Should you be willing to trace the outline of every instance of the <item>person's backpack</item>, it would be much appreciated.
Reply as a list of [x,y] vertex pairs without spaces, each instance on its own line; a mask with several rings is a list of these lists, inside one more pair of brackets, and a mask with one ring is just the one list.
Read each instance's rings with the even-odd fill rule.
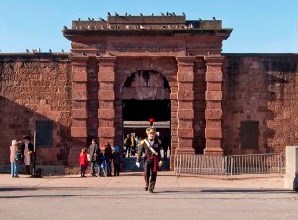
[[20,161],[22,157],[22,153],[18,152],[17,152],[15,156],[15,160],[18,161]]

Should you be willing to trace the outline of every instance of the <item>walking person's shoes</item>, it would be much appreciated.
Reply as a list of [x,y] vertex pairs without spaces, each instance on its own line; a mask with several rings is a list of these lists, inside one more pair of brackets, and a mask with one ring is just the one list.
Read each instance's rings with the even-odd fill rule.
[[146,186],[144,187],[145,191],[148,191],[148,186]]
[[149,193],[154,193],[154,190],[153,189],[149,189]]

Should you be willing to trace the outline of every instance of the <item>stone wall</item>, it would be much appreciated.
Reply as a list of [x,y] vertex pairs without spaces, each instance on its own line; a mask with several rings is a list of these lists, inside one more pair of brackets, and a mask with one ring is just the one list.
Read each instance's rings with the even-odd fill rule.
[[[292,54],[224,54],[225,58],[224,76],[223,127],[223,146],[225,154],[237,154],[258,153],[273,152],[280,153],[284,151],[286,145],[298,145],[298,55]],[[248,122],[254,121],[259,123],[258,140],[258,147],[253,146],[244,148],[241,144],[241,128],[240,124],[245,121]]]
[[[283,152],[285,145],[298,145],[298,55],[290,54],[225,54],[223,73],[223,99],[222,103],[223,111],[223,140],[222,144],[225,154],[239,154],[273,152]],[[0,115],[1,128],[0,135],[0,154],[3,155],[0,160],[0,165],[9,164],[9,147],[12,139],[19,139],[28,134],[33,136],[36,120],[53,120],[53,147],[42,147],[38,149],[38,163],[46,165],[69,165],[69,153],[71,141],[71,135],[70,130],[72,113],[72,80],[71,67],[68,54],[1,54],[0,59]],[[178,90],[177,77],[177,61],[173,58],[143,59],[124,58],[117,58],[115,70],[115,115],[115,142],[122,143],[122,114],[123,84],[132,73],[144,69],[157,71],[169,82],[171,105],[172,147],[176,150],[178,142],[177,130],[178,124],[177,113],[178,109],[177,94]],[[206,121],[204,117],[206,104],[205,99],[206,81],[205,83],[206,64],[203,59],[197,59],[194,66],[194,104],[194,137],[193,142],[196,153],[202,153],[205,145],[205,131]],[[86,104],[88,111],[88,135],[97,137],[98,131],[98,118],[97,109],[101,106],[108,106],[102,99],[98,100],[98,89],[108,84],[99,84],[98,73],[98,62],[93,58],[85,68],[88,78],[88,100]],[[257,146],[242,147],[241,142],[241,126],[243,122],[258,122],[257,141]],[[73,163],[77,162],[77,152],[73,156]],[[101,123],[108,122],[101,118]],[[185,101],[179,101],[185,106]],[[99,63],[103,62],[102,58]]]
[[70,138],[71,108],[71,70],[68,54],[2,54],[0,57],[0,80],[1,84],[0,97],[0,120],[1,124],[0,139],[0,165],[9,164],[9,147],[13,139],[19,140],[25,135],[29,135],[33,137],[36,120],[51,120],[53,123],[53,147],[39,147],[37,150],[37,163],[47,165],[67,165],[67,157],[69,149]]

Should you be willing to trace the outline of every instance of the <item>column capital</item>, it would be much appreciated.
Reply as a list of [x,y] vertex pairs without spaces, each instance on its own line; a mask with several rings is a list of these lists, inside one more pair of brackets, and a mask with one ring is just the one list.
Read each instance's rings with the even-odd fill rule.
[[205,56],[204,58],[206,62],[207,65],[212,66],[222,66],[224,59],[224,57],[219,55],[212,55],[214,56],[210,55],[212,56]]
[[115,64],[117,57],[107,56],[106,57],[102,56],[97,56],[99,57],[96,57],[99,62],[99,65],[107,65],[111,66],[115,65]]
[[193,66],[194,64],[194,62],[196,58],[195,56],[177,56],[176,59],[178,63],[178,65],[185,66]]
[[81,66],[87,66],[88,62],[87,62],[89,57],[87,56],[70,56],[70,59],[72,63],[72,65]]

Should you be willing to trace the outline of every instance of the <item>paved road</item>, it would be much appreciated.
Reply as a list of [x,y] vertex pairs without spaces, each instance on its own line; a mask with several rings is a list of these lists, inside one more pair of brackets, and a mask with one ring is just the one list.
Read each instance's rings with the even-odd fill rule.
[[[298,194],[292,191],[270,187],[264,188],[256,184],[263,180],[247,180],[238,185],[239,181],[229,185],[221,180],[214,180],[209,183],[216,182],[216,187],[202,186],[202,182],[211,180],[199,179],[200,184],[195,184],[193,179],[186,178],[178,180],[170,176],[162,176],[157,180],[161,181],[154,194],[143,191],[140,182],[140,176],[129,176],[117,178],[87,178],[83,180],[79,178],[57,177],[36,180],[23,178],[12,180],[6,176],[0,176],[0,219],[11,219],[15,220],[20,219],[48,219],[52,220],[85,219],[121,219],[125,220],[140,219],[169,219],[173,220],[180,219],[222,219],[256,219],[269,220],[280,219],[298,219]],[[281,184],[274,179],[266,179],[268,186],[271,180],[273,186]],[[254,188],[243,183],[255,181]],[[104,185],[96,185],[99,180]],[[122,185],[115,185],[122,182]]]

